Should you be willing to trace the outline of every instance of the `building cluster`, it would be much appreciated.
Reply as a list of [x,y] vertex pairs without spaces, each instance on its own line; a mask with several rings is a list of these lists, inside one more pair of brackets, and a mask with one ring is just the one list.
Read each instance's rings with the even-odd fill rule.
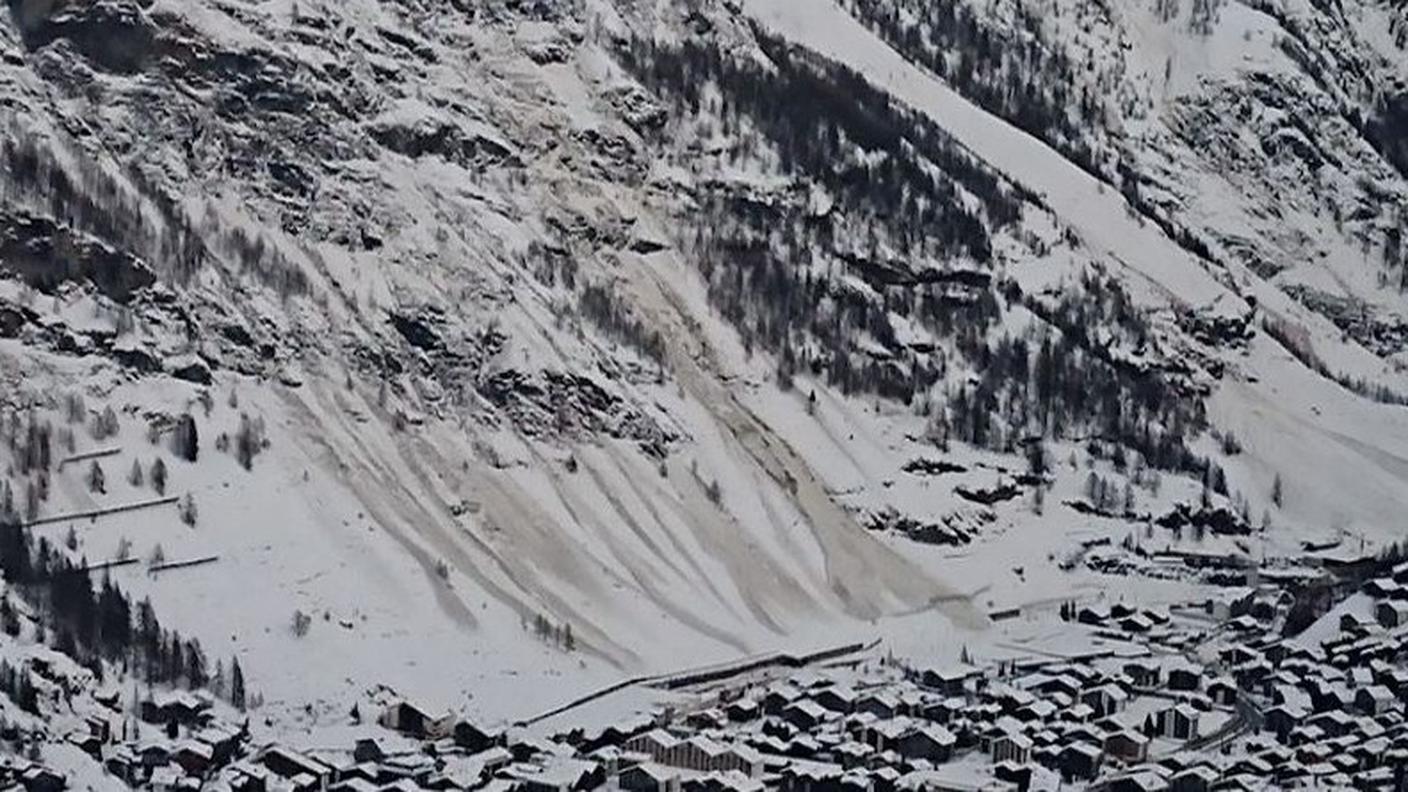
[[[609,725],[541,737],[522,729],[492,730],[397,699],[389,702],[352,746],[304,751],[276,744],[255,747],[245,726],[222,721],[210,697],[197,693],[168,693],[138,703],[142,729],[115,741],[107,721],[94,716],[68,740],[100,760],[109,773],[137,789],[248,792],[587,792],[598,788],[639,792],[899,792],[928,790],[1093,788],[1127,792],[1201,792],[1305,787],[1408,790],[1408,617],[1408,563],[1369,581],[1301,638],[1280,635],[1295,598],[1277,584],[1226,586],[1199,603],[1168,609],[1111,605],[1063,606],[1065,650],[1018,652],[981,664],[917,667],[867,655],[831,658],[799,668],[764,667],[691,683],[690,705],[634,715]],[[65,779],[30,763],[0,764],[0,777],[28,792],[59,792]]]
[[68,788],[68,781],[65,775],[50,768],[41,763],[16,756],[0,756],[0,789],[9,792],[60,792]]

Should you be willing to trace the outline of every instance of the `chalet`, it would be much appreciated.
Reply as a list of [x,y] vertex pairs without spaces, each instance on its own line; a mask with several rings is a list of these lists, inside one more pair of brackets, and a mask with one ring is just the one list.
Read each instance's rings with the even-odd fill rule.
[[931,703],[918,714],[922,718],[944,724],[949,723],[957,714],[965,711],[968,705],[965,699],[957,697],[950,697]]
[[684,721],[687,726],[699,730],[710,730],[723,728],[728,722],[724,712],[714,708],[694,710],[685,716]]
[[653,763],[642,763],[622,771],[617,777],[617,783],[620,789],[629,792],[678,792],[680,788],[680,775],[678,770]]
[[886,765],[871,771],[871,776],[873,787],[873,792],[893,792],[897,787],[897,783],[901,776],[900,772],[892,766]]
[[1357,725],[1355,719],[1346,712],[1341,710],[1332,710],[1318,713],[1310,718],[1307,722],[1308,726],[1319,728],[1326,737],[1335,738],[1342,737],[1354,730]]
[[790,724],[778,718],[769,717],[763,720],[759,729],[762,738],[779,742],[784,742],[794,736],[798,730]]
[[189,726],[196,725],[203,725],[209,721],[212,702],[207,698],[183,691],[161,694],[155,698],[142,701],[139,714],[142,720],[149,723],[164,725],[172,723]]
[[1349,669],[1349,681],[1352,687],[1357,688],[1366,687],[1374,684],[1374,675],[1372,670],[1367,667],[1357,667]]
[[1134,659],[1126,662],[1122,669],[1135,686],[1147,688],[1158,686],[1161,678],[1161,668],[1159,663],[1149,659]]
[[361,762],[337,769],[337,775],[340,783],[352,779],[360,779],[374,784],[380,780],[381,772],[378,764],[371,762]]
[[1383,685],[1372,685],[1359,688],[1356,692],[1354,701],[1356,709],[1363,714],[1371,716],[1380,714],[1399,707],[1399,703],[1393,692]]
[[1136,613],[1120,619],[1118,623],[1121,629],[1128,633],[1137,634],[1143,634],[1149,632],[1154,626],[1152,621],[1146,616],[1142,614]]
[[1028,706],[1038,700],[1034,695],[1024,690],[1006,685],[989,690],[989,698],[995,699],[1004,713],[1013,713],[1023,707]]
[[823,792],[830,791],[837,792],[841,790],[840,780],[844,770],[836,765],[814,762],[790,763],[781,773],[779,788],[785,792]]
[[1205,602],[1204,609],[1210,616],[1219,621],[1226,621],[1247,614],[1250,610],[1256,593],[1254,589],[1244,587],[1221,590]]
[[494,773],[512,763],[513,759],[512,753],[505,746],[496,746],[477,755],[476,758],[485,773]]
[[137,745],[136,753],[143,767],[148,771],[170,763],[170,748],[165,743],[155,740],[148,740]]
[[106,685],[96,690],[92,695],[94,701],[111,710],[118,711],[121,707],[121,689],[114,685]]
[[1171,711],[1167,728],[1163,732],[1164,736],[1179,740],[1191,740],[1198,737],[1200,712],[1189,704],[1183,703],[1175,706]]
[[940,695],[927,691],[907,687],[891,695],[898,701],[898,707],[895,714],[904,714],[919,717],[925,717],[926,710],[944,700]]
[[843,768],[848,769],[866,766],[874,754],[874,749],[863,743],[854,740],[850,740],[836,747],[832,751],[833,761],[839,762]]
[[1019,792],[1023,792],[1030,788],[1033,773],[1032,768],[1024,763],[1005,761],[997,764],[994,768],[994,777],[998,780],[1015,786]]
[[861,736],[864,741],[879,751],[894,750],[901,738],[914,728],[914,723],[910,718],[900,717],[882,721],[875,721],[862,729]]
[[877,718],[885,719],[894,717],[899,712],[900,703],[895,696],[883,691],[866,693],[856,701],[854,709],[858,712],[865,712],[873,714]]
[[1014,717],[1004,715],[989,723],[982,728],[978,736],[978,749],[984,752],[990,752],[993,741],[1006,735],[1027,733],[1025,725],[1019,720]]
[[405,700],[397,700],[388,705],[378,719],[378,723],[383,727],[422,739],[439,739],[450,735],[454,724],[453,715],[448,714],[438,717],[433,717],[425,710]]
[[833,679],[826,675],[810,669],[803,669],[792,675],[789,682],[794,686],[805,691],[812,691],[833,684]]
[[1376,599],[1388,599],[1395,598],[1402,588],[1402,585],[1391,578],[1376,578],[1364,583],[1363,592]]
[[1117,620],[1125,618],[1137,612],[1134,608],[1121,602],[1117,602],[1110,605],[1109,610],[1111,618]]
[[1258,686],[1274,673],[1274,669],[1269,663],[1262,659],[1248,661],[1233,668],[1232,675],[1241,689],[1252,689]]
[[285,779],[296,779],[300,776],[307,776],[313,779],[316,784],[335,780],[331,766],[319,760],[279,746],[273,746],[263,750],[257,761],[273,774]]
[[810,731],[829,718],[828,711],[815,702],[809,699],[804,699],[790,705],[781,712],[781,719],[802,731]]
[[357,776],[358,777],[343,778],[335,784],[329,786],[327,792],[376,792],[380,789],[375,783],[363,777]]
[[1219,773],[1209,766],[1200,764],[1177,772],[1171,777],[1169,786],[1170,792],[1210,792],[1219,779]]
[[361,737],[354,742],[353,757],[357,763],[370,762],[380,762],[387,756],[379,740],[373,737]]
[[1096,713],[1094,708],[1087,704],[1083,703],[1078,703],[1066,709],[1060,714],[1060,718],[1064,721],[1079,723],[1084,723],[1096,718]]
[[1099,774],[1103,758],[1103,752],[1098,748],[1083,742],[1075,742],[1062,749],[1058,756],[1057,767],[1062,776],[1068,779],[1093,780]]
[[1408,623],[1408,603],[1397,601],[1379,601],[1375,607],[1375,616],[1378,623],[1389,630]]
[[1347,686],[1342,683],[1336,682],[1323,684],[1317,689],[1311,689],[1311,696],[1313,708],[1320,713],[1345,711],[1350,709],[1354,704],[1354,698]]
[[1081,701],[1093,709],[1097,717],[1102,717],[1122,711],[1128,702],[1129,696],[1123,689],[1113,684],[1106,684],[1082,693]]
[[507,778],[520,782],[523,792],[583,792],[600,786],[605,783],[605,772],[598,764],[585,760],[551,755],[538,764],[517,763],[505,769],[504,774]]
[[1010,733],[999,736],[991,741],[991,758],[994,763],[1013,762],[1020,764],[1026,764],[1031,760],[1031,756],[1034,745],[1033,741],[1028,735],[1017,733]]
[[224,766],[232,760],[243,742],[248,736],[247,731],[242,728],[237,730],[228,726],[220,725],[215,725],[204,728],[195,734],[196,739],[212,748],[212,764],[216,766]]
[[472,753],[478,753],[496,745],[503,744],[504,734],[488,731],[480,728],[472,722],[465,720],[460,720],[454,724],[452,733],[455,744],[460,746]]
[[837,685],[822,689],[814,694],[813,698],[816,703],[828,710],[839,713],[849,713],[854,709],[857,697],[855,691],[845,685]]
[[697,749],[702,760],[702,770],[720,773],[738,772],[749,778],[761,777],[764,766],[762,756],[753,749],[743,745],[724,745],[713,741],[706,737],[696,737],[689,741],[691,747]]
[[1040,699],[1016,711],[1015,716],[1020,720],[1031,722],[1045,722],[1054,717],[1059,710],[1057,704],[1050,700]]
[[139,777],[143,770],[140,759],[128,746],[121,746],[109,754],[103,764],[108,773],[120,779],[130,787],[135,788],[139,783]]
[[1102,626],[1111,620],[1112,615],[1110,607],[1099,605],[1082,607],[1077,614],[1077,620],[1079,623],[1093,626]]
[[926,759],[936,763],[948,762],[957,741],[955,735],[941,725],[931,724],[911,730],[900,738],[896,748],[901,755],[908,759]]
[[[1320,727],[1311,725],[1303,725],[1292,730],[1286,739],[1286,743],[1292,747],[1309,746],[1315,747],[1321,746],[1328,737]],[[1297,756],[1298,760],[1304,762],[1308,758],[1303,749]],[[1310,761],[1314,761],[1313,757]]]
[[238,761],[227,767],[224,773],[224,779],[233,792],[267,792],[268,786],[268,773],[264,768],[245,761]]
[[[418,785],[405,779],[401,779],[386,784],[378,789],[382,792],[418,792]],[[294,792],[304,792],[303,788],[296,786]],[[294,779],[296,785],[299,779]]]
[[978,671],[957,667],[930,668],[923,672],[922,679],[924,685],[947,696],[961,696],[965,694],[968,682],[980,675]]
[[1255,618],[1248,614],[1236,617],[1226,622],[1226,626],[1237,632],[1247,635],[1256,634],[1262,629],[1261,625]]
[[821,749],[818,741],[807,734],[799,734],[784,745],[783,755],[796,758],[809,759],[817,756]]
[[1073,697],[1079,696],[1083,686],[1078,679],[1070,675],[1062,674],[1042,681],[1030,688],[1038,693],[1047,694],[1059,693]]
[[107,743],[111,741],[112,735],[111,723],[104,717],[97,715],[89,715],[84,718],[86,730],[101,743]]
[[1211,681],[1207,686],[1206,693],[1213,703],[1223,706],[1231,706],[1235,704],[1238,696],[1238,690],[1235,684],[1230,678],[1220,677]]
[[1195,691],[1200,689],[1202,682],[1201,670],[1179,657],[1178,660],[1166,666],[1167,680],[1167,686],[1170,690],[1179,691]]
[[1060,667],[1059,674],[1070,676],[1078,680],[1082,689],[1089,687],[1099,682],[1105,675],[1086,663],[1071,663]]
[[792,684],[782,683],[769,688],[763,699],[763,710],[765,714],[774,715],[781,714],[785,709],[803,698],[803,693]]
[[1108,735],[1104,742],[1104,751],[1109,755],[1123,760],[1130,763],[1134,763],[1146,761],[1149,743],[1149,739],[1143,735],[1131,730],[1121,730]]
[[149,780],[149,784],[153,792],[175,792],[182,777],[182,773],[179,767],[168,765],[154,769]]
[[[1262,655],[1250,646],[1242,643],[1236,643],[1220,649],[1218,656],[1224,664],[1231,666],[1241,665],[1256,660],[1261,659]],[[1186,664],[1185,660],[1179,657],[1179,662]]]
[[1151,770],[1144,769],[1121,775],[1106,782],[1101,788],[1110,792],[1164,792],[1169,789],[1169,785],[1163,776]]
[[101,761],[102,748],[103,742],[86,729],[79,729],[69,734],[66,739],[67,742],[87,754],[93,759]]
[[751,698],[743,698],[729,703],[724,710],[725,714],[730,721],[738,723],[754,720],[762,715],[762,706],[755,700]]
[[669,732],[662,729],[655,729],[630,739],[624,745],[625,751],[646,755],[654,762],[669,765],[678,765],[678,761],[682,753],[682,740]]
[[201,777],[211,768],[214,757],[214,750],[210,745],[194,740],[187,740],[177,745],[172,755],[172,760],[181,767],[185,774],[196,777]]

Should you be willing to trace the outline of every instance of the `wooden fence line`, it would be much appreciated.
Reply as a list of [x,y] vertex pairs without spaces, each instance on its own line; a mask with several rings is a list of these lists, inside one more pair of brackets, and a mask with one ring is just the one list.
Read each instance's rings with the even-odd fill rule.
[[67,464],[94,459],[117,455],[122,451],[121,447],[113,447],[109,448],[89,451],[71,455],[59,461],[57,466],[60,470]]
[[157,564],[150,566],[148,572],[154,574],[160,572],[206,564],[215,562],[220,559],[218,555],[213,555],[196,558]]
[[39,518],[23,523],[23,527],[28,528],[74,520],[93,519],[101,516],[177,503],[180,496],[170,496],[147,501],[131,503],[80,512]]
[[126,566],[138,563],[140,559],[133,557],[122,559],[114,559],[102,562],[92,563],[83,568],[73,570],[76,572],[85,572],[100,571],[106,569]]

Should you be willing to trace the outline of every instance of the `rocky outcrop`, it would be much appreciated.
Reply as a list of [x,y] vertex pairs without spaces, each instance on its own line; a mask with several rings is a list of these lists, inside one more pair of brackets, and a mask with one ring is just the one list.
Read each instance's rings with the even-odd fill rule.
[[54,221],[22,210],[0,213],[0,267],[9,270],[37,289],[49,293],[65,282],[90,282],[103,294],[119,303],[128,301],[135,292],[156,282],[156,274],[143,260]]
[[24,42],[30,49],[39,49],[61,41],[66,42],[95,66],[111,72],[130,73],[142,70],[154,58],[157,28],[134,0],[10,0],[11,13],[20,28]]
[[663,456],[667,446],[677,438],[647,414],[607,391],[589,377],[569,373],[550,371],[527,373],[513,369],[506,369],[486,377],[479,386],[479,393],[503,412],[520,432],[529,437],[604,435],[637,441],[648,454]]

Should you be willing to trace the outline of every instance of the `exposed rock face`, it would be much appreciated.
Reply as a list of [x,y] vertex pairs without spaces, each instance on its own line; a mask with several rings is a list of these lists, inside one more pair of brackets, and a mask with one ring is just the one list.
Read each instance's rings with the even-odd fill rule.
[[136,0],[10,0],[11,13],[21,29],[26,45],[34,49],[46,47],[60,41],[66,42],[93,64],[105,70],[122,73],[134,73],[146,67],[155,53],[156,29]]
[[49,292],[67,281],[88,281],[117,302],[125,302],[137,291],[155,283],[156,277],[151,268],[139,258],[44,217],[22,211],[0,212],[0,266],[18,275],[35,288]]

